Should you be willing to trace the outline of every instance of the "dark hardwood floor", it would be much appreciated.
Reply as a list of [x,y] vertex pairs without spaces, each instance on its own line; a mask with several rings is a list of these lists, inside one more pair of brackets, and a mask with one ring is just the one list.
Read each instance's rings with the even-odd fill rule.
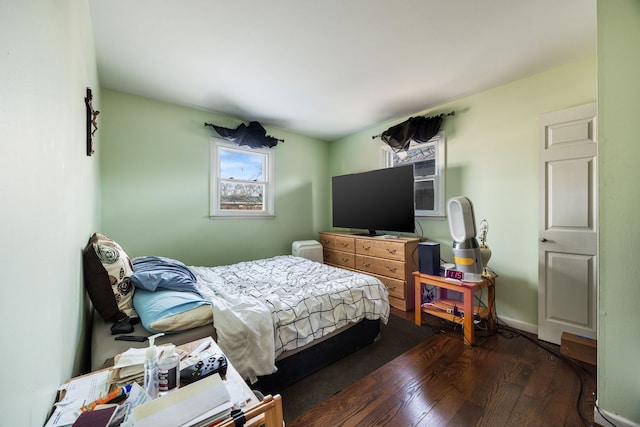
[[[343,390],[294,420],[285,420],[287,427],[312,426],[572,426],[593,425],[593,394],[595,390],[595,367],[568,363],[535,343],[535,337],[525,334],[529,339],[504,331],[479,338],[478,345],[471,347],[463,345],[461,331],[437,334]],[[412,319],[413,313],[404,313],[394,310],[393,314]],[[438,321],[428,320],[430,327],[440,328]],[[560,347],[543,343],[558,354]]]

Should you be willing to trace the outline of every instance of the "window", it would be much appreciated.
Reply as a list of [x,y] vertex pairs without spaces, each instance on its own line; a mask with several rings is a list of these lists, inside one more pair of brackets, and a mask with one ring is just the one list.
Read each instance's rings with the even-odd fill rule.
[[444,146],[445,140],[444,133],[440,132],[428,142],[419,144],[412,141],[408,150],[397,153],[387,147],[384,147],[385,167],[392,167],[413,164],[414,168],[414,184],[416,211],[416,217],[435,217],[444,216],[445,212],[444,200],[445,194],[445,154]]
[[210,217],[262,217],[274,215],[273,178],[273,151],[268,149],[255,149],[239,146],[214,139],[212,143]]

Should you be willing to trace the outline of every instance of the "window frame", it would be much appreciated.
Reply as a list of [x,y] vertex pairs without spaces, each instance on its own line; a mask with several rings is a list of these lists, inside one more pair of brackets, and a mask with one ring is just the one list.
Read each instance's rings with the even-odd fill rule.
[[[415,166],[414,169],[414,195],[416,190],[415,183],[426,181],[434,180],[434,209],[430,210],[420,210],[416,209],[415,214],[416,218],[442,218],[446,216],[445,209],[445,174],[446,170],[445,139],[445,134],[442,130],[426,143],[418,143],[412,140],[407,151],[409,153],[416,150],[431,146],[435,147],[434,161],[435,159],[435,173],[418,177],[415,176]],[[399,159],[398,154],[391,149],[391,147],[385,145],[382,149],[383,151],[383,163],[384,167],[390,167],[401,166],[409,164],[414,164],[426,159],[422,158],[410,160]]]
[[[275,154],[273,150],[265,148],[250,148],[227,142],[217,138],[212,138],[211,149],[210,180],[209,178],[210,196],[209,217],[218,219],[221,218],[266,218],[275,217],[275,212],[274,193],[275,195],[274,172]],[[256,183],[264,185],[263,200],[263,209],[259,210],[232,210],[220,208],[220,194],[219,190],[221,181],[226,180],[221,177],[221,166],[220,162],[221,158],[220,151],[232,151],[244,153],[255,154],[262,156],[263,162],[263,180]],[[242,179],[237,182],[247,182]]]

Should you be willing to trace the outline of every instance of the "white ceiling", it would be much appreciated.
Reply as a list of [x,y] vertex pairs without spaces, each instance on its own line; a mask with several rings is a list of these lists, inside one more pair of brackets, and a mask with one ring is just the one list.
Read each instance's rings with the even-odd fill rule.
[[103,87],[226,115],[242,121],[256,120],[266,126],[273,126],[324,139],[331,140],[388,120],[408,116],[457,98],[528,76],[596,53],[596,0],[262,0],[89,0],[92,16],[100,82]]

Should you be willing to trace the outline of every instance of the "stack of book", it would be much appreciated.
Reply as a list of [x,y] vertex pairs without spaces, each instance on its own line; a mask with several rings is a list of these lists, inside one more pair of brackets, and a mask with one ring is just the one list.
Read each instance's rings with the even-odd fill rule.
[[207,426],[230,416],[232,405],[231,398],[226,386],[218,374],[214,374],[171,392],[164,396],[150,401],[134,408],[133,413],[136,427],[196,427]]

